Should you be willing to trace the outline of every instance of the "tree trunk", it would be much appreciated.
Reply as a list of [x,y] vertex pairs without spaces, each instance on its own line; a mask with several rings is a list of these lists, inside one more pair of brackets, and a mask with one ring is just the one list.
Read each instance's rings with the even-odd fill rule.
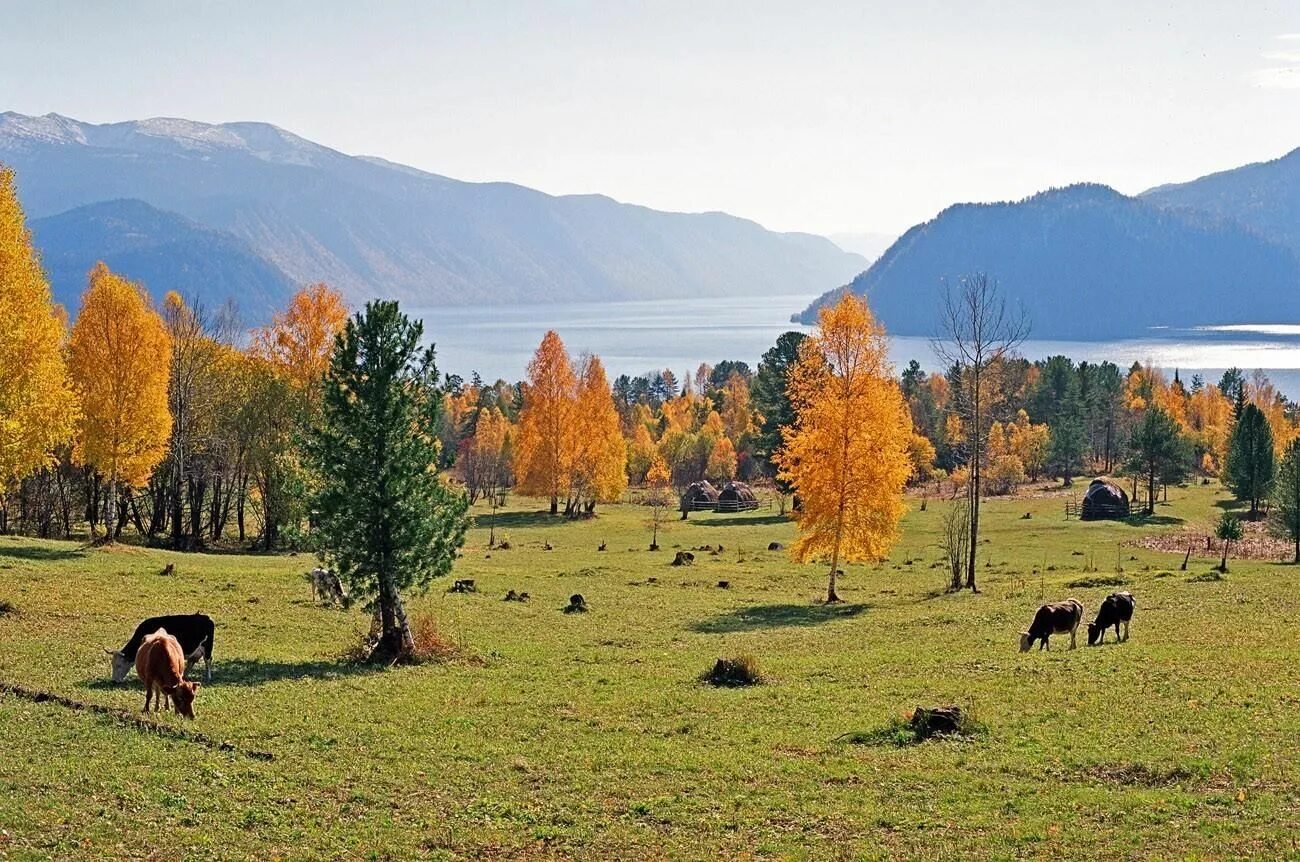
[[115,538],[114,533],[116,522],[116,478],[115,474],[109,477],[104,493],[104,512],[105,538],[108,543],[112,543]]
[[973,372],[974,376],[972,388],[974,396],[972,408],[973,423],[970,480],[970,540],[967,557],[967,574],[966,587],[973,592],[978,592],[976,580],[981,478],[980,403],[981,388],[980,383],[981,370],[977,367]]
[[554,515],[558,514],[558,495],[554,494],[550,497],[550,514]]

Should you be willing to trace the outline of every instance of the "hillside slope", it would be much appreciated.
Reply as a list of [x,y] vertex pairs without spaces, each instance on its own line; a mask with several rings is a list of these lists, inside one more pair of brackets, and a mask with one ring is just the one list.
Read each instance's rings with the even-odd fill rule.
[[[1031,318],[1033,337],[1091,339],[1141,335],[1154,327],[1179,327],[1289,319],[1300,317],[1300,261],[1290,249],[1238,223],[1214,215],[1159,207],[1143,199],[1127,197],[1105,186],[1079,185],[1045,192],[1015,203],[956,205],[908,231],[874,265],[851,281],[849,288],[865,297],[892,333],[916,335],[937,334],[937,302],[944,280],[954,282],[965,274],[980,270],[997,279],[1011,302],[1022,304]],[[817,307],[838,294],[838,289],[822,297],[799,317],[812,322]]]
[[191,302],[215,311],[228,298],[235,298],[242,317],[249,324],[263,323],[274,310],[284,306],[295,285],[285,274],[255,253],[245,242],[228,233],[206,228],[176,214],[164,212],[138,200],[118,200],[92,204],[30,222],[35,245],[39,248],[56,300],[75,313],[90,270],[96,261],[104,261],[113,270],[145,285],[157,301],[169,290],[175,290]]
[[845,281],[867,263],[819,236],[773,233],[752,222],[720,213],[682,214],[660,212],[591,195],[557,197],[508,183],[466,183],[376,159],[349,156],[262,123],[205,124],[167,118],[95,126],[56,115],[37,117],[0,113],[0,159],[17,169],[20,193],[30,217],[36,218],[107,200],[134,198],[235,236],[296,283],[327,280],[356,300],[374,296],[396,297],[417,304],[537,302],[790,294]]

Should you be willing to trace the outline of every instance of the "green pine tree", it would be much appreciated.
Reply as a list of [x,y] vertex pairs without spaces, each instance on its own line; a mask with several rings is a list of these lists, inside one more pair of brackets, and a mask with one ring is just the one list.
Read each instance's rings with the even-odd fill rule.
[[466,496],[443,482],[437,474],[439,447],[437,440],[441,397],[432,348],[420,350],[422,326],[401,313],[396,302],[374,301],[350,320],[338,337],[325,382],[322,420],[309,436],[307,451],[320,480],[314,503],[317,541],[322,555],[379,620],[379,634],[371,659],[386,662],[409,657],[415,647],[401,598],[404,590],[425,590],[433,578],[449,574],[468,527]]
[[1175,419],[1161,407],[1153,406],[1148,409],[1133,431],[1129,443],[1129,453],[1125,465],[1126,472],[1146,479],[1148,495],[1146,514],[1154,514],[1157,483],[1171,484],[1184,480],[1189,473],[1192,456],[1191,448],[1183,437]]
[[1275,534],[1294,542],[1295,546],[1294,563],[1300,564],[1300,438],[1290,443],[1278,468],[1272,495],[1272,527]]
[[1229,445],[1225,468],[1226,483],[1238,500],[1250,502],[1250,518],[1255,519],[1258,515],[1260,502],[1268,498],[1274,480],[1275,468],[1274,445],[1272,431],[1265,415],[1254,403],[1246,403],[1234,426]]

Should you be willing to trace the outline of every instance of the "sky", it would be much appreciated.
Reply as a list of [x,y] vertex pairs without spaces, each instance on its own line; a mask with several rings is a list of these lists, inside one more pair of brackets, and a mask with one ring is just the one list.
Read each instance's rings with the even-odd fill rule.
[[556,194],[595,192],[667,211],[728,211],[779,230],[897,234],[955,202],[1009,200],[1075,181],[1101,181],[1127,193],[1281,155],[1300,146],[1300,0],[1285,2],[982,2],[708,2],[507,2],[129,2],[0,1],[0,109],[32,114],[55,112],[94,123],[170,115],[208,122],[266,121],[347,153],[374,155],[459,179],[512,181]]

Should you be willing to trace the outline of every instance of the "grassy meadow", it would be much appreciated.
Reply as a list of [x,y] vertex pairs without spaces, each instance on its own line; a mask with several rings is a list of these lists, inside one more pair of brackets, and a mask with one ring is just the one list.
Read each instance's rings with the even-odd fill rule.
[[[1225,496],[1215,486],[1172,489],[1154,525],[1066,522],[1060,496],[995,500],[986,505],[981,594],[947,594],[936,538],[944,503],[913,501],[900,545],[882,566],[846,566],[841,606],[823,608],[824,567],[795,565],[767,543],[790,541],[794,528],[772,510],[669,521],[658,552],[648,552],[647,508],[605,505],[592,520],[568,522],[542,514],[539,501],[514,499],[498,520],[512,548],[488,552],[484,510],[454,575],[477,580],[478,594],[447,594],[445,581],[409,604],[414,616],[431,612],[465,657],[450,662],[377,671],[340,662],[366,615],[313,605],[305,579],[310,556],[186,555],[130,547],[84,550],[72,543],[0,537],[0,666],[0,680],[134,712],[144,703],[139,682],[111,686],[103,647],[118,647],[149,614],[203,610],[218,620],[213,680],[200,691],[191,730],[274,756],[266,761],[143,730],[111,717],[0,694],[0,859],[927,858],[1300,858],[1300,567],[1236,560],[1221,581],[1207,576],[1217,559],[1194,557],[1185,573],[1180,558],[1130,546],[1143,535],[1216,519]],[[1073,650],[1058,636],[1050,652],[1017,653],[1017,636],[1041,601],[1078,597],[1090,622],[1102,598],[1121,583],[1138,598],[1130,642]],[[844,734],[882,729],[917,705],[962,704],[985,729],[978,736],[912,745],[846,743]],[[754,655],[768,680],[752,688],[716,689],[697,681],[717,657]],[[681,569],[668,565],[675,549],[724,547]],[[587,597],[589,614],[560,612],[575,591]],[[508,588],[531,593],[526,604],[501,601]]]

